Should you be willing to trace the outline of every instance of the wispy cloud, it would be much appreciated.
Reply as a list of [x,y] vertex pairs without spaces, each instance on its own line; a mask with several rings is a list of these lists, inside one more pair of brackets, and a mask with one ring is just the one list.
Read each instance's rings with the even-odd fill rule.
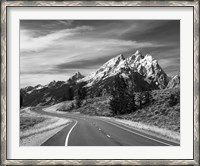
[[82,27],[78,27],[71,29],[67,29],[58,31],[48,34],[44,36],[35,37],[35,38],[31,35],[35,32],[30,30],[23,30],[23,28],[20,32],[20,51],[23,52],[29,52],[34,51],[36,52],[41,50],[45,48],[51,47],[56,42],[60,39],[68,37],[77,35],[78,34],[87,30],[92,30],[92,27],[86,26],[80,26]]

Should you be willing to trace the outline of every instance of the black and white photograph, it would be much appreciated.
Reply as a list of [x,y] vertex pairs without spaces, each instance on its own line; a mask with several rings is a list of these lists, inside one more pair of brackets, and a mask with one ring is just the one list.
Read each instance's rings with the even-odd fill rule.
[[19,55],[20,107],[20,130],[19,146],[23,146],[180,146],[180,20],[115,20],[30,20],[20,20],[20,51]]

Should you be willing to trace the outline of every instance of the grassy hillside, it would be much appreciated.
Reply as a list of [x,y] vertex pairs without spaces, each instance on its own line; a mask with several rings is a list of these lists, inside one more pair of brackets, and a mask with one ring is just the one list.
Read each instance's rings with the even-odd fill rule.
[[23,131],[33,127],[34,126],[48,119],[49,118],[43,117],[45,116],[38,115],[28,110],[30,109],[26,108],[21,110],[20,111],[20,130]]
[[[153,125],[161,128],[165,128],[173,131],[180,132],[180,90],[179,88],[175,88],[173,89],[157,90],[151,91],[151,94],[153,98],[153,101],[149,103],[144,105],[140,108],[139,108],[134,112],[129,114],[117,115],[113,116],[117,118],[131,120],[137,122],[141,122],[147,124]],[[76,110],[84,114],[100,116],[112,116],[111,110],[109,108],[109,98],[108,96],[104,96],[102,97],[98,97],[84,101],[82,107]]]

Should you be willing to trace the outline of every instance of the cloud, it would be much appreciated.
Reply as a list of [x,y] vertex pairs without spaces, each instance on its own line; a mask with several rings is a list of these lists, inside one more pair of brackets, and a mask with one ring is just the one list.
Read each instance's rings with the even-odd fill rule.
[[60,30],[68,28],[73,27],[73,20],[20,20],[20,29],[27,29],[31,30],[48,31],[50,32],[56,30]]
[[44,36],[35,37],[34,39],[33,34],[35,33],[29,30],[20,30],[20,51],[23,52],[39,51],[45,48],[51,47],[57,40],[68,37],[73,36],[85,31],[91,30],[94,28],[87,26],[80,26],[82,27],[77,27],[73,29],[67,29],[58,31],[48,34]]
[[134,24],[121,33],[121,37],[123,40],[123,38],[131,40],[142,41],[149,41],[155,43],[164,43],[168,44],[173,43],[173,45],[176,44],[176,45],[180,43],[180,21],[178,20],[166,20],[161,21],[157,20],[159,21],[144,21],[139,24],[135,25]]

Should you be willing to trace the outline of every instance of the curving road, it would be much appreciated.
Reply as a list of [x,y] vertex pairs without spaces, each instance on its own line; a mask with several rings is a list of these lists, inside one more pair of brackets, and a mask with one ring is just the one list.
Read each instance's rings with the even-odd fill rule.
[[64,128],[56,134],[47,140],[42,146],[180,146],[178,144],[145,134],[119,123],[111,121],[107,119],[95,117],[87,116],[80,114],[69,113],[63,114],[59,114],[46,112],[41,109],[35,108],[31,110],[46,115],[61,117],[69,119],[72,119],[72,123]]

